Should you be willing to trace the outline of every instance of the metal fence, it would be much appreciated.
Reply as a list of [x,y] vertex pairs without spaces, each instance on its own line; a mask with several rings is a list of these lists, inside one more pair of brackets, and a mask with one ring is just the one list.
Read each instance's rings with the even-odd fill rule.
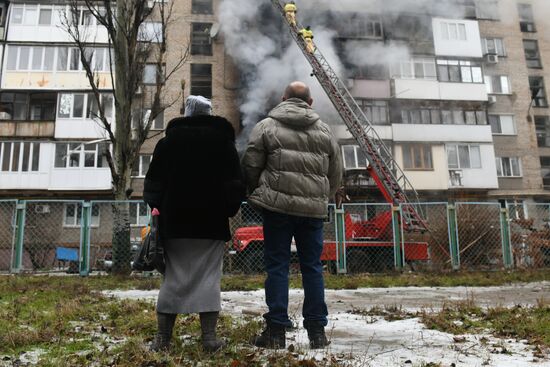
[[[334,273],[376,273],[407,269],[414,271],[443,271],[455,269],[497,269],[514,267],[529,268],[550,267],[550,205],[534,204],[504,209],[497,203],[476,203],[464,202],[452,204],[441,202],[418,204],[415,208],[421,215],[422,225],[414,225],[401,219],[401,214],[409,208],[374,203],[346,204],[339,210],[330,204],[324,223],[324,246],[321,259],[327,271]],[[46,272],[59,271],[87,275],[91,272],[124,272],[130,269],[132,259],[138,250],[150,219],[150,210],[142,201],[108,201],[2,200],[0,204],[0,272]],[[232,238],[226,245],[224,272],[235,274],[263,273],[263,230],[261,213],[244,202],[239,213],[230,220]],[[300,270],[294,238],[291,245],[291,272]]]

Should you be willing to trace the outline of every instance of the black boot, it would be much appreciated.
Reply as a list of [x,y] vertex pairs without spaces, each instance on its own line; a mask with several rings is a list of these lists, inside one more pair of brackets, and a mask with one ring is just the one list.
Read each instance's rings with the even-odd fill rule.
[[157,312],[158,330],[157,334],[155,338],[151,347],[151,351],[156,352],[169,350],[172,336],[173,329],[177,314],[169,314]]
[[286,347],[286,327],[283,325],[267,322],[266,328],[264,330],[259,336],[254,337],[252,342],[255,346],[264,348],[275,349],[280,349]]
[[308,335],[310,347],[312,349],[321,349],[329,345],[330,343],[326,337],[324,328],[325,327],[321,326],[312,325],[306,328]]
[[200,314],[200,318],[202,334],[202,344],[204,349],[209,352],[214,352],[222,348],[225,344],[223,340],[217,338],[216,333],[216,326],[219,315],[219,312],[204,312]]

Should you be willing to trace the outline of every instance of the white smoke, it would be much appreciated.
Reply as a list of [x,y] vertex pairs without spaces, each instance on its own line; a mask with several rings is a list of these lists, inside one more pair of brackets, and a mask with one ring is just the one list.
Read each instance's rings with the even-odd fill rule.
[[[282,15],[276,14],[267,0],[224,0],[220,5],[219,18],[227,52],[235,61],[244,79],[244,90],[240,107],[243,129],[238,139],[238,149],[242,150],[247,141],[250,130],[272,108],[280,101],[285,88],[291,82],[297,80],[306,82],[310,87],[315,109],[328,124],[339,118],[319,83],[311,77],[312,69],[300,50],[291,37],[282,21]],[[314,33],[314,40],[337,74],[343,70],[333,43],[335,32],[320,26],[312,26]],[[266,13],[271,16],[270,20],[265,18]]]
[[371,65],[389,65],[397,61],[409,60],[411,56],[409,48],[405,45],[391,44],[385,44],[380,42],[372,43],[365,45],[365,43],[360,41],[351,41],[346,43],[345,47],[345,51],[348,61],[352,64],[359,67]]

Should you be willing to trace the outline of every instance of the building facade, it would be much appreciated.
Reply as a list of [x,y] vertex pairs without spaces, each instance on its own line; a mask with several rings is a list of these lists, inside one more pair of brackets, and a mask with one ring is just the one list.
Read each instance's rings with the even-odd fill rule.
[[[448,6],[434,6],[431,11],[410,9],[403,11],[381,12],[365,17],[343,10],[336,16],[344,25],[338,34],[343,50],[350,41],[354,47],[371,48],[375,45],[383,45],[389,53],[398,48],[406,48],[408,57],[381,64],[353,65],[349,62],[351,92],[374,124],[379,134],[393,150],[393,154],[421,196],[427,200],[498,200],[505,204],[548,200],[550,160],[547,142],[548,110],[545,88],[548,79],[547,62],[550,40],[548,36],[548,7],[544,1],[499,0],[461,1],[448,1]],[[376,197],[376,190],[368,190],[374,184],[358,170],[368,164],[343,127],[338,133],[341,139],[348,187],[359,197]]]
[[[67,1],[50,2],[9,1],[0,6],[2,24],[0,98],[0,197],[15,197],[107,199],[112,197],[110,171],[103,152],[109,145],[106,132],[96,119],[97,107],[80,58],[80,53],[67,33],[64,23],[66,14],[70,13]],[[166,110],[154,120],[149,136],[133,169],[133,197],[141,198],[144,176],[147,171],[156,142],[160,139],[169,120],[181,115],[183,97],[192,94],[200,94],[212,98],[214,111],[228,117],[238,128],[238,109],[235,105],[238,80],[231,61],[225,54],[223,43],[212,26],[216,23],[216,1],[190,0],[174,2],[167,37],[166,71],[175,70],[164,86],[163,100]],[[92,14],[82,5],[76,15],[80,31],[89,38],[93,66],[108,118],[114,122],[114,105],[106,29],[98,23]],[[155,64],[145,64],[143,80],[144,88],[155,83]],[[152,18],[144,23],[144,28],[154,30],[158,23]],[[147,115],[147,111],[139,111],[139,116]],[[156,1],[148,1],[148,6],[154,6]]]
[[[378,6],[378,11],[359,12],[347,10],[344,4],[338,11],[327,9],[337,34],[338,49],[384,47],[388,50],[407,49],[406,56],[379,63],[354,63],[342,52],[350,90],[391,150],[422,198],[426,200],[499,200],[505,203],[550,200],[550,115],[545,88],[550,76],[550,14],[544,0],[449,0],[449,12],[440,6],[429,11],[410,9],[398,12],[392,7]],[[0,197],[21,197],[110,198],[111,177],[101,151],[108,148],[105,134],[93,118],[93,105],[89,87],[77,53],[68,36],[60,27],[59,10],[67,6],[61,1],[53,5],[48,1],[28,2],[19,0],[3,3],[1,8],[0,150]],[[134,168],[133,196],[139,198],[154,147],[169,120],[180,115],[184,95],[199,94],[212,98],[214,111],[227,117],[239,129],[238,103],[240,82],[235,66],[225,50],[216,15],[220,0],[187,0],[174,2],[173,22],[168,34],[167,71],[182,58],[182,45],[189,45],[189,55],[175,75],[167,80],[165,102],[168,107],[157,120]],[[348,192],[354,200],[382,201],[373,182],[364,172],[368,163],[344,126],[336,126],[335,132],[342,146]],[[94,34],[94,59],[107,106],[112,102],[112,88],[107,59],[107,34],[82,7],[78,23]]]

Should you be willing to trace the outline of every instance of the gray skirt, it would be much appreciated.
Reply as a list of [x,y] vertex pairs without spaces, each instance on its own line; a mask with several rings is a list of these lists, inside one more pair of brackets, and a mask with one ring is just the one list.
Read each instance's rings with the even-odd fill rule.
[[224,248],[224,241],[208,239],[172,239],[164,242],[166,266],[166,272],[160,290],[157,303],[157,311],[162,313],[179,314],[221,311],[220,286]]

